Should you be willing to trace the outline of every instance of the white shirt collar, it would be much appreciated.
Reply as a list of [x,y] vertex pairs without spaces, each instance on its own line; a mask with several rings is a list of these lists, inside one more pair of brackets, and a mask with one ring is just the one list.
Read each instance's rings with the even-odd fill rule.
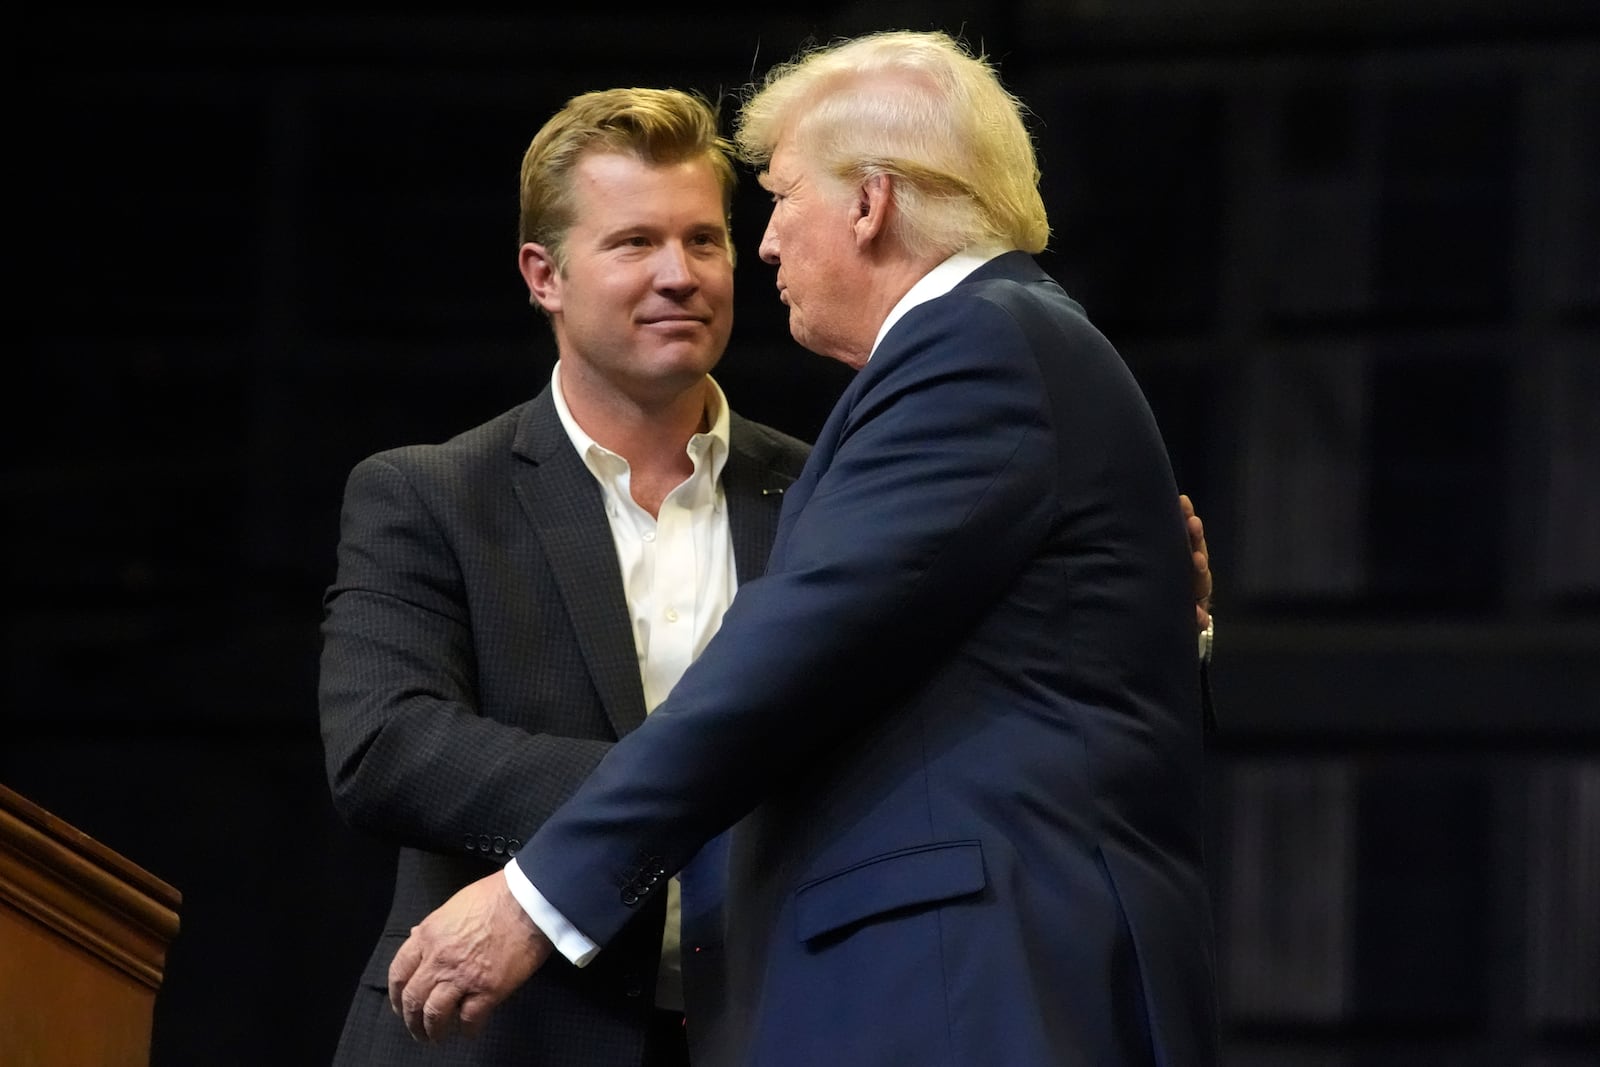
[[917,306],[946,294],[977,268],[1010,250],[1002,247],[972,247],[955,253],[936,266],[913,285],[891,310],[879,330],[873,344],[869,360],[888,332],[904,315]]
[[[729,407],[721,387],[709,375],[707,379],[711,387],[707,397],[708,431],[691,436],[687,450],[692,458],[709,450],[711,479],[714,484],[718,480],[729,451],[730,433]],[[612,457],[626,469],[626,461],[594,440],[574,419],[566,402],[560,383],[560,362],[558,358],[551,371],[551,392],[558,419],[580,457],[598,475],[602,473],[595,469],[597,461],[604,462],[603,457]]]

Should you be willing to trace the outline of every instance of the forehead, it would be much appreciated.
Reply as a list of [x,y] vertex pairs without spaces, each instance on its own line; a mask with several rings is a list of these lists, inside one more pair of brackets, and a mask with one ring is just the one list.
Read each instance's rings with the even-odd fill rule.
[[709,214],[721,219],[723,208],[722,188],[710,161],[703,157],[667,163],[654,163],[630,154],[608,151],[594,151],[583,154],[573,168],[572,183],[580,220],[595,213],[610,214],[669,211],[674,213]]
[[769,158],[766,169],[761,172],[758,180],[763,187],[769,189],[776,185],[786,185],[798,180],[803,170],[802,161],[791,140],[786,138],[779,141]]

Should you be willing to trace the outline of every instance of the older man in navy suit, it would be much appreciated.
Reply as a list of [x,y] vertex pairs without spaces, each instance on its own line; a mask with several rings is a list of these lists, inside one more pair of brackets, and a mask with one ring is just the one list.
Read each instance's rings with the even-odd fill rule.
[[1202,721],[1193,642],[1189,555],[1169,457],[1141,390],[1111,345],[1031,258],[1049,238],[1036,165],[1019,107],[986,63],[943,34],[886,33],[818,50],[776,70],[741,111],[738,141],[775,201],[762,247],[801,343],[858,368],[785,500],[767,573],[742,585],[718,632],[663,705],[608,754],[499,875],[469,885],[415,929],[390,968],[390,1000],[418,1038],[478,1028],[505,996],[556,951],[581,964],[611,942],[706,842],[736,821],[722,943],[700,946],[718,962],[725,996],[688,1017],[697,1065],[1207,1065],[1217,1062],[1211,923],[1202,852]]

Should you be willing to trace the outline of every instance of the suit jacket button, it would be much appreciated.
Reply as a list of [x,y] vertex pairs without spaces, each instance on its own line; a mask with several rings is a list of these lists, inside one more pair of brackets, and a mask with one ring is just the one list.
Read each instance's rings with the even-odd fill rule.
[[502,836],[497,835],[493,840],[492,846],[493,852],[497,855],[504,855],[506,848],[506,839]]
[[634,886],[630,885],[623,888],[621,894],[621,901],[625,906],[630,907],[636,906],[640,898],[639,894]]
[[487,834],[480,836],[478,840],[478,850],[486,854],[491,851],[491,840]]
[[520,839],[512,838],[507,841],[507,853],[514,856],[520,849],[522,844]]
[[468,832],[464,837],[463,845],[468,852],[476,851],[476,837]]

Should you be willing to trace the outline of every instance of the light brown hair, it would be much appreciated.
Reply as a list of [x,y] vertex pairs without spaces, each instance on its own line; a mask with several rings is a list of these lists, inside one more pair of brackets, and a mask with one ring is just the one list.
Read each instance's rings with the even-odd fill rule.
[[649,164],[672,164],[704,157],[711,165],[721,187],[725,220],[731,224],[732,197],[737,182],[731,142],[719,135],[717,112],[702,96],[674,89],[624,88],[591,92],[575,96],[537,132],[524,156],[521,169],[519,242],[544,244],[559,269],[564,268],[563,242],[575,220],[571,172],[587,152],[628,153]]

